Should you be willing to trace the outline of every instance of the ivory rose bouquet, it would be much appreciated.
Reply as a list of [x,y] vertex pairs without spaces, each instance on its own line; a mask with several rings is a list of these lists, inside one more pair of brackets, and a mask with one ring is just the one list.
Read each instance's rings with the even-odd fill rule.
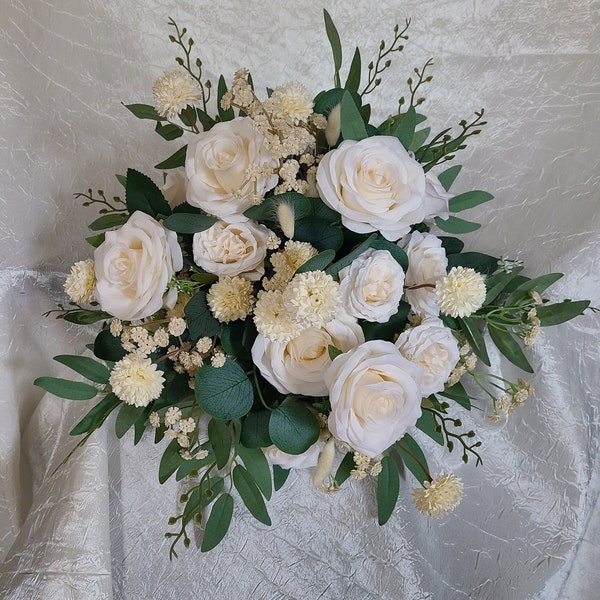
[[59,306],[58,317],[78,324],[101,323],[90,356],[55,356],[90,382],[41,377],[35,384],[63,398],[98,401],[70,433],[88,439],[114,411],[117,437],[132,433],[136,445],[149,428],[165,450],[157,472],[161,483],[173,476],[187,482],[180,514],[170,519],[173,556],[178,540],[190,545],[189,522],[204,523],[201,550],[210,550],[226,536],[237,500],[262,523],[271,524],[266,503],[294,469],[311,469],[315,487],[333,493],[349,478],[376,480],[378,523],[383,524],[392,516],[405,471],[419,483],[412,494],[418,511],[439,518],[455,508],[462,498],[462,482],[455,473],[432,474],[423,449],[425,439],[480,462],[475,432],[464,428],[459,413],[487,405],[492,420],[504,419],[529,396],[532,387],[521,378],[515,384],[478,365],[490,365],[487,348],[490,342],[520,370],[534,372],[525,354],[542,326],[559,324],[584,312],[587,301],[549,303],[541,294],[562,275],[524,276],[522,262],[464,250],[457,236],[480,227],[454,215],[493,199],[486,191],[449,192],[462,167],[453,161],[470,137],[481,132],[483,109],[469,122],[434,135],[423,123],[421,88],[430,81],[430,60],[407,81],[408,93],[400,98],[398,112],[377,123],[366,100],[379,86],[394,54],[402,50],[408,28],[395,27],[391,43],[381,42],[378,54],[365,71],[357,48],[344,85],[341,79],[342,50],[335,26],[325,10],[325,24],[334,59],[334,87],[313,96],[300,82],[285,83],[263,93],[254,89],[249,71],[240,68],[229,85],[221,75],[215,90],[191,56],[193,41],[171,20],[180,69],[163,74],[153,85],[154,104],[131,104],[126,107],[139,118],[151,121],[162,139],[185,142],[158,166],[154,179],[131,169],[117,177],[126,195],[107,200],[103,192],[82,194],[85,206],[99,205],[101,216],[90,224],[93,258],[75,263],[64,284],[71,303]]

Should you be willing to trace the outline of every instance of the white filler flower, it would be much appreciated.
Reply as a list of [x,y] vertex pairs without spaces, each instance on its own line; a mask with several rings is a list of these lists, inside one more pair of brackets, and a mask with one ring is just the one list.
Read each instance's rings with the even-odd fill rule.
[[189,105],[196,105],[202,100],[202,92],[198,82],[191,77],[188,73],[178,70],[166,72],[156,80],[153,86],[153,90],[156,111],[160,116],[171,120],[175,118]]
[[441,312],[452,317],[467,317],[482,307],[486,296],[485,277],[473,269],[460,266],[451,269],[447,276],[436,283],[436,294]]
[[124,402],[137,407],[144,407],[160,396],[165,380],[161,373],[150,359],[134,354],[129,354],[115,364],[109,378],[109,382],[115,395]]

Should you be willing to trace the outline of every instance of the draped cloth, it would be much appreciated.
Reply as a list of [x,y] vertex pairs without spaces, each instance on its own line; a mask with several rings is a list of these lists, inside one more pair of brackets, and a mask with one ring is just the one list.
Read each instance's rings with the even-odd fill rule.
[[[598,316],[590,311],[568,324],[544,329],[532,351],[534,395],[504,423],[491,423],[486,399],[460,418],[483,439],[481,468],[462,464],[459,451],[449,454],[424,441],[433,472],[454,471],[465,483],[465,498],[455,512],[439,521],[421,517],[410,501],[411,476],[402,479],[399,503],[386,527],[376,525],[375,480],[348,481],[336,495],[313,490],[309,473],[297,471],[267,505],[274,525],[262,526],[237,502],[230,533],[215,550],[203,555],[196,546],[200,533],[170,562],[167,518],[178,514],[185,482],[158,483],[157,470],[163,448],[148,432],[136,447],[131,434],[117,440],[112,419],[58,471],[53,472],[78,441],[67,433],[92,404],[47,397],[31,383],[39,375],[70,376],[51,356],[84,352],[96,329],[40,316],[65,299],[61,284],[72,263],[91,256],[85,225],[97,216],[95,208],[83,208],[73,192],[102,189],[109,197],[123,192],[113,175],[132,167],[161,180],[153,166],[180,147],[157,137],[149,121],[138,121],[120,103],[151,102],[151,84],[162,71],[176,67],[166,19],[171,16],[192,34],[207,76],[215,83],[222,72],[228,80],[238,67],[250,67],[257,91],[298,79],[314,93],[332,86],[332,63],[322,21],[322,3],[311,0],[298,4],[269,0],[209,4],[203,0],[104,0],[4,0],[0,14],[0,270],[2,381],[0,432],[0,597],[8,599],[154,599],[196,598],[497,599],[583,600],[597,598],[599,547],[598,390],[600,386]],[[412,19],[405,51],[397,56],[370,99],[375,123],[394,113],[413,68],[434,57],[433,80],[423,91],[428,101],[421,107],[435,133],[485,107],[488,124],[455,159],[464,166],[453,190],[485,189],[496,199],[463,215],[484,225],[464,238],[467,249],[525,261],[527,276],[559,271],[566,275],[547,292],[551,299],[588,299],[600,307],[598,188],[600,120],[599,23],[597,6],[590,0],[454,0],[446,2],[346,2],[331,0],[325,3],[339,30],[344,49],[343,79],[356,45],[361,47],[365,69],[383,39],[390,40],[394,23]],[[524,375],[494,355],[495,368],[510,380]]]

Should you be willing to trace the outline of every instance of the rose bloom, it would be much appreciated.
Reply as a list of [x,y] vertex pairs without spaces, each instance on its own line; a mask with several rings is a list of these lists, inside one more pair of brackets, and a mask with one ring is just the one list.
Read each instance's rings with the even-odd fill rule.
[[165,182],[161,188],[161,190],[170,207],[174,208],[186,201],[186,187],[187,181],[184,169],[181,168],[170,171],[166,176]]
[[279,466],[285,469],[295,469],[315,467],[318,464],[319,456],[325,445],[325,440],[319,439],[304,452],[298,455],[294,455],[286,453],[273,445],[264,449],[265,456],[270,464]]
[[277,168],[280,163],[269,154],[263,144],[263,135],[254,128],[252,120],[248,117],[240,117],[230,121],[217,123],[208,131],[197,134],[188,145],[185,163],[185,169],[188,180],[187,197],[189,204],[200,208],[209,214],[228,222],[239,222],[247,219],[241,214],[252,205],[255,194],[261,197],[277,184],[278,178],[276,174],[258,176],[255,182],[248,180],[247,169],[252,166]]
[[408,257],[409,265],[406,272],[405,283],[406,288],[413,286],[425,286],[414,290],[406,289],[405,293],[406,299],[415,313],[428,316],[439,316],[439,309],[435,289],[435,285],[438,280],[446,276],[446,271],[448,262],[445,251],[441,244],[441,240],[432,234],[424,234],[415,231],[411,235],[408,244],[405,248]]
[[373,322],[386,323],[398,310],[398,305],[403,293],[403,287],[405,275],[403,270],[388,250],[378,250],[370,248],[357,257],[351,264],[340,271],[340,289],[345,308],[354,316]]
[[337,438],[347,443],[357,451],[371,458],[380,454],[403,436],[410,427],[414,426],[421,413],[421,389],[422,367],[404,358],[393,343],[381,340],[371,340],[335,358],[325,375],[325,381],[328,387],[331,407],[328,423],[329,430]]
[[120,229],[106,232],[104,241],[94,252],[94,263],[97,282],[95,292],[95,296],[100,305],[101,309],[122,320],[133,320],[142,319],[153,314],[163,306],[163,295],[172,276],[183,267],[182,253],[177,240],[177,234],[164,228],[162,224],[143,212],[136,211]]
[[423,320],[420,325],[406,330],[398,337],[395,344],[403,356],[410,360],[419,364],[423,367],[421,386],[423,397],[442,391],[446,382],[459,359],[459,349],[457,341],[450,329],[446,327],[438,317],[430,317]]
[[338,148],[327,153],[320,162],[317,173],[317,186],[321,197],[326,204],[341,214],[343,225],[354,232],[363,233],[378,231],[387,239],[394,241],[409,232],[411,225],[421,222],[426,215],[424,202],[425,188],[425,174],[420,164],[410,156],[397,138],[389,136],[375,136],[358,141],[344,140]]
[[355,318],[342,311],[341,315],[320,328],[312,327],[305,329],[296,337],[288,343],[273,341],[259,334],[252,347],[253,361],[259,369],[263,377],[283,394],[294,393],[310,396],[324,396],[328,393],[324,378],[325,371],[332,363],[327,346],[332,345],[344,352],[364,342],[364,335]]
[[263,225],[250,221],[241,223],[229,224],[223,221],[217,221],[214,225],[203,231],[193,235],[193,250],[194,262],[207,272],[222,276],[233,276],[241,275],[253,281],[258,280],[264,273],[264,262],[267,251],[266,241],[273,233]]

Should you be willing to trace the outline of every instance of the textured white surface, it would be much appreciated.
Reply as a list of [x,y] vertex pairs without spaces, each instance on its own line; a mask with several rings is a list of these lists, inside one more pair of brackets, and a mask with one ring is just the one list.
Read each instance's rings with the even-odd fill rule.
[[[260,526],[242,509],[236,510],[232,532],[216,550],[205,556],[192,547],[170,564],[165,519],[177,512],[178,484],[159,486],[156,475],[160,451],[148,436],[134,449],[130,436],[119,442],[104,430],[59,473],[49,476],[73,443],[67,433],[87,406],[46,397],[30,384],[36,375],[61,373],[52,355],[83,350],[91,335],[39,315],[61,299],[62,275],[73,261],[89,257],[84,232],[95,211],[82,209],[72,194],[90,187],[120,193],[113,175],[131,167],[147,172],[177,147],[160,140],[146,123],[135,119],[120,103],[151,101],[151,82],[172,65],[173,46],[166,41],[168,15],[190,28],[210,79],[248,65],[258,89],[298,79],[315,93],[331,84],[331,59],[322,24],[322,3],[311,0],[300,4],[275,0],[224,3],[154,0],[2,0],[0,7],[0,238],[3,381],[0,428],[0,557],[0,596],[12,599],[64,599],[279,598],[592,600],[597,597],[599,548],[598,479],[600,358],[597,315],[588,314],[562,327],[546,329],[534,349],[536,395],[503,427],[493,427],[477,410],[467,417],[485,439],[483,468],[461,467],[459,456],[437,454],[439,468],[452,468],[465,479],[466,498],[454,514],[438,523],[421,518],[410,504],[410,480],[404,485],[395,515],[383,529],[376,525],[373,486],[352,483],[333,497],[314,492],[306,475],[294,475],[270,504],[273,527]],[[561,270],[566,276],[552,290],[552,297],[587,298],[600,307],[599,243],[600,25],[597,2],[590,0],[466,0],[346,3],[325,1],[341,34],[347,59],[359,43],[367,60],[396,22],[412,17],[411,38],[372,103],[379,118],[393,112],[411,69],[435,57],[434,77],[424,107],[435,130],[447,127],[485,106],[489,125],[459,158],[464,167],[456,190],[483,188],[495,194],[497,200],[465,215],[487,224],[465,238],[468,248],[525,259],[529,275]],[[504,364],[506,374],[519,375]]]

